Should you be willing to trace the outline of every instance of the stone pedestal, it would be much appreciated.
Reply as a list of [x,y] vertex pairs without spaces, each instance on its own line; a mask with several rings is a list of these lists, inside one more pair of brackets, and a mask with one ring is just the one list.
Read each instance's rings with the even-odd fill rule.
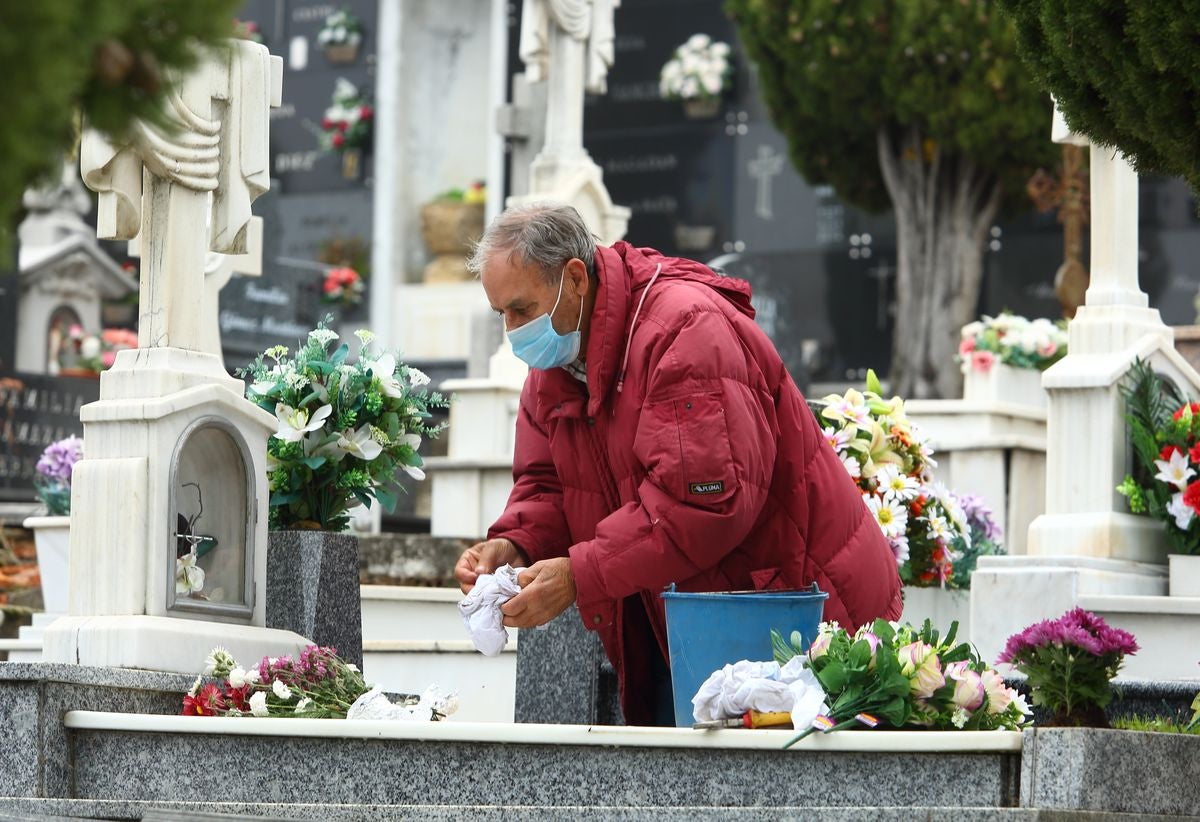
[[270,534],[267,561],[267,598],[266,627],[296,632],[316,644],[336,648],[340,657],[362,668],[362,630],[357,537],[352,535],[318,531],[277,531]]
[[985,660],[994,662],[1009,636],[1040,620],[1057,617],[1075,607],[1082,597],[1101,595],[1163,596],[1166,592],[1166,568],[1160,565],[1082,556],[1059,555],[1055,556],[981,556],[972,578],[970,615],[971,639]]

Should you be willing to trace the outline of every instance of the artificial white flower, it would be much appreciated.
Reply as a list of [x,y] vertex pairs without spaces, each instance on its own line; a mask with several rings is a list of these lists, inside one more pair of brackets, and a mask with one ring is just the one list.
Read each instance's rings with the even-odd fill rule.
[[223,670],[228,664],[233,662],[233,659],[227,650],[220,646],[213,648],[204,660],[204,675],[209,676],[213,675],[219,670]]
[[100,356],[101,350],[101,344],[100,339],[94,336],[90,336],[83,340],[80,347],[80,353],[82,357],[90,359]]
[[188,696],[195,697],[202,683],[202,676],[197,676],[191,687],[188,692]]
[[253,716],[258,717],[263,717],[268,716],[269,712],[266,701],[267,696],[265,691],[256,691],[249,699],[249,705]]
[[822,433],[825,439],[835,451],[840,453],[847,445],[851,436],[851,430],[847,429],[836,430],[831,426],[826,426],[822,428]]
[[345,667],[349,670],[355,672],[359,671],[358,667],[352,663],[346,663]]
[[294,408],[283,403],[277,403],[275,412],[279,425],[279,429],[273,436],[285,441],[292,442],[303,440],[306,433],[321,429],[332,411],[332,406],[328,404],[323,405],[310,416],[308,410]]
[[272,682],[272,692],[280,699],[286,701],[292,699],[293,695],[292,692],[287,685],[280,680],[277,679]]
[[388,353],[365,365],[374,377],[379,379],[381,389],[385,395],[395,398],[400,398],[404,396],[404,388],[396,378],[394,373],[396,369],[396,359],[392,354]]
[[294,711],[296,713],[302,713],[306,711],[312,703],[311,699],[307,697],[304,697],[297,702]]
[[228,676],[228,682],[231,687],[236,688],[241,688],[247,684],[246,675],[246,671],[239,667],[234,667],[230,672]]
[[252,668],[246,671],[245,670],[243,677],[246,684],[251,685],[257,684],[261,679],[260,671],[256,668]]
[[408,376],[411,387],[420,387],[430,383],[430,377],[420,370],[410,366],[408,369]]
[[1195,513],[1191,507],[1184,503],[1183,496],[1183,491],[1173,494],[1170,501],[1166,507],[1167,513],[1174,517],[1176,527],[1182,530],[1186,531],[1190,525]]
[[954,710],[951,717],[951,721],[954,726],[960,729],[964,727],[970,718],[970,714],[966,709],[959,707]]
[[426,474],[420,467],[404,465],[400,467],[410,476],[417,480],[423,480],[426,478]]
[[1155,479],[1174,486],[1181,491],[1185,489],[1189,479],[1197,474],[1190,466],[1187,454],[1181,450],[1175,449],[1168,460],[1155,460],[1155,466],[1159,469],[1159,473],[1155,475]]
[[885,499],[875,495],[864,495],[865,502],[886,537],[891,538],[899,537],[906,532],[908,514],[907,509],[897,501]]
[[[328,345],[328,343],[339,338],[338,334],[332,330],[327,328],[319,328],[310,331],[308,335],[309,339],[315,341],[323,347]],[[341,83],[346,82],[343,78],[338,78],[339,88]]]
[[903,473],[898,466],[886,464],[876,473],[876,480],[880,489],[887,499],[905,502],[915,498],[919,493],[919,484],[916,479]]
[[908,537],[905,535],[901,535],[889,539],[889,543],[897,563],[897,565],[902,565],[908,561],[910,557],[910,549]]
[[352,432],[345,431],[340,434],[337,441],[337,446],[347,454],[357,457],[365,461],[370,461],[378,457],[382,450],[382,446],[373,438],[370,425],[364,425]]
[[930,539],[939,540],[946,543],[951,537],[948,520],[936,514],[931,514],[926,517],[927,527],[927,534]]
[[364,329],[359,329],[353,333],[364,346],[368,345],[376,339],[376,335],[371,331]]
[[196,565],[196,555],[190,552],[185,555],[176,559],[175,583],[177,596],[185,596],[203,589],[205,582],[205,571]]
[[284,375],[284,380],[288,387],[294,390],[297,390],[310,383],[309,378],[301,373],[293,370]]
[[842,457],[842,463],[850,476],[855,479],[861,478],[862,473],[862,468],[860,463],[857,458],[852,455],[848,454]]

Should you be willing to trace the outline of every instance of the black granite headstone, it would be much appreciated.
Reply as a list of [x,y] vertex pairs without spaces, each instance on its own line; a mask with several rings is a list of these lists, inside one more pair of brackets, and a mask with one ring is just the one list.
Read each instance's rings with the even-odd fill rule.
[[0,372],[0,500],[22,502],[35,500],[34,482],[36,463],[45,447],[55,441],[74,435],[82,435],[82,425],[79,420],[79,408],[99,397],[99,381],[94,379]]
[[19,301],[19,279],[15,271],[0,272],[0,373],[13,369],[15,357],[17,322],[17,313]]

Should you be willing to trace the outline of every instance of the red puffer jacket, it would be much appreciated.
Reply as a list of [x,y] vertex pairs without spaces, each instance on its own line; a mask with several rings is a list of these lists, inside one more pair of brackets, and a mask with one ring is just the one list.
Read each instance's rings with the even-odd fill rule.
[[766,334],[754,323],[748,283],[717,275],[701,264],[619,242],[595,255],[599,284],[586,351],[587,386],[561,368],[531,371],[523,390],[517,426],[513,490],[505,511],[488,536],[510,538],[533,561],[569,555],[577,589],[577,605],[586,626],[598,632],[619,677],[622,709],[629,724],[648,724],[652,717],[650,663],[655,643],[667,655],[662,589],[674,581],[683,592],[803,587],[815,581],[829,595],[823,616],[851,629],[879,617],[898,619],[903,608],[894,556]]

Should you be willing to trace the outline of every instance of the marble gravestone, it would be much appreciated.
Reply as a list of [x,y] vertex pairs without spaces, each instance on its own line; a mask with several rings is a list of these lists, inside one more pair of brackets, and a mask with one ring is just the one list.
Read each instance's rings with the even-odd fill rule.
[[47,628],[44,639],[45,661],[187,673],[195,671],[211,648],[221,644],[242,660],[296,653],[308,642],[298,634],[266,628],[267,503],[266,440],[275,429],[275,419],[245,399],[243,383],[227,375],[219,356],[205,350],[206,337],[216,321],[204,292],[207,253],[247,254],[252,201],[269,187],[268,112],[280,99],[281,62],[260,45],[236,39],[210,55],[169,94],[166,113],[177,126],[169,134],[148,123],[138,123],[128,144],[113,146],[95,132],[85,131],[80,155],[85,184],[99,193],[98,234],[104,239],[139,239],[144,262],[140,289],[139,348],[120,352],[113,367],[102,375],[99,400],[81,408],[86,457],[76,465],[73,484],[68,613]]

